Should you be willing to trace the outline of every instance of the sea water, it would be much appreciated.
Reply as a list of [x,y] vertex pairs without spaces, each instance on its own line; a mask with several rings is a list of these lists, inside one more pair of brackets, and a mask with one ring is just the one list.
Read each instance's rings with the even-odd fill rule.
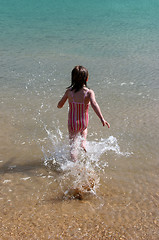
[[[158,175],[159,115],[158,111],[159,103],[159,83],[158,79],[159,51],[159,14],[159,3],[155,0],[126,1],[122,0],[102,1],[42,0],[10,0],[6,1],[0,0],[0,141],[0,170],[1,178],[0,205],[2,225],[0,232],[1,238],[26,239],[145,239],[158,239],[159,214],[158,209],[159,196],[158,187]],[[70,162],[70,146],[68,137],[67,124],[68,104],[59,110],[56,105],[70,83],[72,70],[74,66],[79,64],[85,66],[89,72],[88,86],[95,91],[97,101],[105,118],[111,125],[110,129],[104,128],[91,108],[89,112],[90,118],[89,122],[86,154],[79,148],[78,157],[79,161],[75,163]]]

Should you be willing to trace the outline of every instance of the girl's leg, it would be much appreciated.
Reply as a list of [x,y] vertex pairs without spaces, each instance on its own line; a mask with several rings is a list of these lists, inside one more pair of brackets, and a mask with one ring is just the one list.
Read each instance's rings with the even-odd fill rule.
[[74,162],[78,161],[77,160],[77,147],[76,146],[77,134],[75,134],[71,132],[69,132],[69,136],[71,148],[70,151],[71,160]]
[[85,149],[86,144],[86,140],[88,131],[87,128],[82,132],[81,131],[81,135],[83,139],[82,138],[81,146],[84,150],[86,153],[86,147]]

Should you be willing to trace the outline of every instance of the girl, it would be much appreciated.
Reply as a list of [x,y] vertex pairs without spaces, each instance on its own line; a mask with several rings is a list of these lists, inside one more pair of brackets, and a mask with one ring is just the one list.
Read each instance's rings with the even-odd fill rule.
[[76,162],[77,156],[75,148],[75,141],[79,133],[81,135],[83,140],[81,144],[82,148],[86,151],[85,146],[87,134],[88,118],[88,114],[89,104],[91,103],[92,108],[100,119],[103,125],[103,126],[107,125],[109,129],[110,125],[105,119],[104,119],[99,106],[96,101],[94,91],[87,88],[88,74],[88,73],[87,69],[82,66],[75,66],[75,67],[72,71],[72,82],[70,86],[69,86],[61,100],[59,102],[57,106],[58,108],[62,108],[68,98],[69,105],[68,122],[68,126],[69,136],[71,143],[71,159]]

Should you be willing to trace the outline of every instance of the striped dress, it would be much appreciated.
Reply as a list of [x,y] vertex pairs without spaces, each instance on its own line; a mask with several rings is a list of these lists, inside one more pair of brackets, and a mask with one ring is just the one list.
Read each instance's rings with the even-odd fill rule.
[[83,102],[82,103],[76,102],[74,101],[73,92],[71,91],[72,96],[73,100],[72,102],[69,102],[69,108],[68,119],[68,123],[69,131],[71,131],[73,133],[78,133],[83,131],[87,128],[88,124],[88,120],[89,120],[88,114],[89,104],[86,105],[84,102],[87,92],[85,93]]

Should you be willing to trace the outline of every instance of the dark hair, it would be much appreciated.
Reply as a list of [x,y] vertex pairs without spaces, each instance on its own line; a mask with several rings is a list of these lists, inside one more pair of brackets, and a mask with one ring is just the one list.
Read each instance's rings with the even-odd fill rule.
[[75,66],[73,70],[72,69],[71,84],[68,88],[71,88],[71,92],[73,90],[75,90],[75,92],[79,91],[83,86],[84,85],[88,86],[87,85],[88,74],[88,70],[82,66]]

